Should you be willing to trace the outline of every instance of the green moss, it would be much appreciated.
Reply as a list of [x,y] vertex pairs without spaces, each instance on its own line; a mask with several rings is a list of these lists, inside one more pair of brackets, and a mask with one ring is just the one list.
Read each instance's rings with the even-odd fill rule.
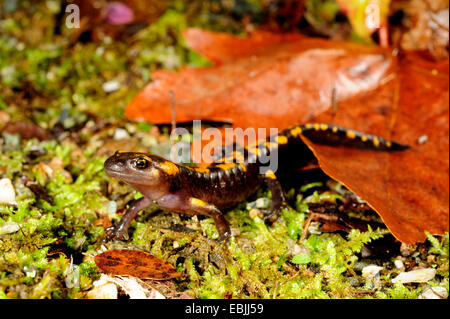
[[385,289],[387,290],[383,292],[381,291],[377,291],[376,294],[379,298],[386,299],[417,299],[419,296],[422,290],[421,288],[416,289],[412,288],[409,288],[404,285],[400,283],[396,283],[392,288]]

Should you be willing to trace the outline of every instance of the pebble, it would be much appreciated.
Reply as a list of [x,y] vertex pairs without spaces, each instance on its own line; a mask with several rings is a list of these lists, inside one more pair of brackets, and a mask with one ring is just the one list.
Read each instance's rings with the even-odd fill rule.
[[404,283],[417,282],[415,283],[427,282],[435,277],[436,271],[434,268],[422,268],[424,269],[411,270],[413,271],[405,272],[401,272],[396,278],[392,279],[393,284],[394,283]]
[[419,299],[447,299],[448,297],[448,293],[446,288],[442,287],[431,287],[427,289],[419,296]]
[[288,246],[290,247],[288,249],[289,254],[293,256],[301,254],[305,254],[310,255],[310,253],[309,249],[305,247],[294,242],[293,243],[293,244]]
[[234,236],[239,236],[241,234],[241,230],[240,229],[235,227],[231,227],[230,229],[231,231],[231,235]]
[[2,178],[4,179],[0,179],[0,204],[16,204],[15,198],[16,198],[15,190],[11,182],[11,180],[7,178]]
[[0,226],[0,236],[2,235],[9,234],[17,232],[20,228],[19,224],[18,224],[14,222],[7,222],[1,225]]
[[98,280],[93,283],[94,288],[87,293],[87,298],[90,299],[117,299],[118,297],[118,290],[117,286],[113,283],[107,280],[107,277],[102,274],[102,275],[99,280]]
[[122,128],[116,128],[114,132],[114,140],[117,140],[126,139],[130,137],[127,131],[128,130],[126,130]]
[[398,269],[404,268],[404,264],[402,260],[396,259],[394,262],[395,267]]
[[247,209],[249,209],[249,210],[253,208],[260,209],[264,209],[269,207],[271,202],[271,200],[267,198],[259,198],[255,201],[247,203]]
[[5,111],[0,111],[0,126],[2,126],[6,124],[10,121],[10,115]]
[[400,247],[400,252],[403,257],[407,257],[410,256],[416,251],[417,245],[412,244],[408,244],[402,243]]
[[112,80],[103,83],[102,88],[105,92],[109,93],[119,90],[121,86],[120,82],[116,80]]
[[260,210],[253,208],[251,208],[249,212],[249,216],[252,220],[253,219],[257,217],[262,218],[262,212],[261,214]]
[[113,201],[109,201],[107,205],[107,213],[110,215],[115,214],[117,211],[117,202]]
[[423,135],[419,137],[417,141],[418,144],[421,145],[427,142],[428,141],[428,137],[427,135]]
[[37,268],[35,266],[31,266],[29,267],[25,266],[24,269],[24,271],[27,277],[35,278],[34,277],[36,276],[37,272]]
[[383,268],[383,267],[372,264],[367,266],[362,269],[362,276],[365,278],[369,278],[367,279],[374,278]]

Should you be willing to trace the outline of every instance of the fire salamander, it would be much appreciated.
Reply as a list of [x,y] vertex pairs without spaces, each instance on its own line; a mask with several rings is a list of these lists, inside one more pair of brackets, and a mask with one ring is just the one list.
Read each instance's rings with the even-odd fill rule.
[[265,182],[272,195],[272,203],[268,213],[277,213],[286,205],[283,190],[275,175],[274,170],[266,169],[263,174],[260,168],[268,165],[259,159],[271,152],[277,152],[287,146],[296,142],[301,141],[300,136],[304,136],[316,143],[388,152],[401,151],[410,147],[372,135],[362,133],[337,126],[320,123],[312,123],[293,127],[283,131],[277,135],[269,137],[244,147],[235,145],[231,154],[226,154],[214,163],[206,165],[189,166],[175,163],[155,155],[143,153],[118,151],[106,160],[104,166],[108,175],[129,184],[144,196],[133,203],[116,226],[107,229],[106,241],[114,239],[124,240],[128,239],[128,230],[130,223],[135,217],[139,211],[149,206],[156,206],[162,209],[181,213],[206,215],[213,218],[220,237],[219,242],[226,242],[230,236],[229,224],[223,216],[222,211],[233,206],[249,197]]

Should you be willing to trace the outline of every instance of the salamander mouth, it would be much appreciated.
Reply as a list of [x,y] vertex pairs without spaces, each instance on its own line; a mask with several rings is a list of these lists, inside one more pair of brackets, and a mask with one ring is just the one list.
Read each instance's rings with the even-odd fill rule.
[[112,177],[118,178],[124,180],[127,174],[127,170],[125,164],[124,164],[113,157],[111,157],[106,160],[104,164],[104,168],[107,174]]
[[106,173],[111,177],[116,178],[122,180],[126,180],[127,174],[123,172],[108,168],[105,168]]

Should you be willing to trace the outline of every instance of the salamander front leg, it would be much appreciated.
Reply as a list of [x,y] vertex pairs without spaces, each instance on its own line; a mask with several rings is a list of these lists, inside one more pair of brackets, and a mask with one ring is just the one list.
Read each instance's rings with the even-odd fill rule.
[[153,204],[153,202],[145,197],[143,197],[138,200],[133,202],[130,207],[123,216],[120,222],[115,226],[109,227],[106,229],[107,235],[103,240],[103,242],[107,242],[114,239],[121,240],[128,240],[129,236],[128,235],[128,229],[132,220],[135,218],[139,211]]
[[274,222],[279,216],[283,208],[287,208],[287,205],[285,197],[284,192],[280,184],[276,178],[273,172],[269,171],[265,175],[264,180],[272,195],[272,200],[271,207],[267,210],[264,211],[265,215],[266,215],[264,219],[270,222]]

